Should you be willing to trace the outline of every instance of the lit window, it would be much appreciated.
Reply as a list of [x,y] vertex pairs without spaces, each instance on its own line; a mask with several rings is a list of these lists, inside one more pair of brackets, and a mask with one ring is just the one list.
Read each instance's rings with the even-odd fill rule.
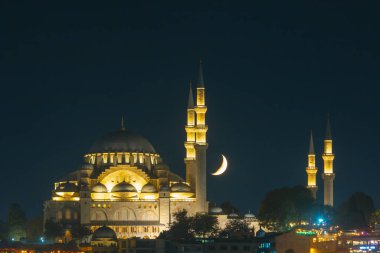
[[66,220],[70,220],[71,218],[71,211],[68,209],[66,209],[65,212],[65,218]]

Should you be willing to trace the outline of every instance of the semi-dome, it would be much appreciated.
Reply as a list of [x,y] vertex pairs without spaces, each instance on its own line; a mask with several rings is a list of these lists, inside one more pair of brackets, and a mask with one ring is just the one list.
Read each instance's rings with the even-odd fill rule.
[[92,240],[106,239],[113,240],[117,240],[117,237],[115,231],[110,228],[106,226],[102,226],[96,230],[95,231],[92,236]]
[[171,191],[174,192],[191,192],[191,190],[190,186],[182,182],[178,182],[180,183],[176,183],[171,186]]
[[154,167],[155,170],[164,170],[168,171],[169,170],[169,166],[167,164],[160,162],[162,163],[159,163],[156,165]]
[[106,186],[99,182],[93,186],[91,190],[93,191],[91,192],[102,193],[107,193],[108,191],[106,187]]
[[156,152],[154,148],[150,142],[142,136],[138,134],[132,132],[125,129],[122,129],[117,131],[110,133],[102,137],[95,142],[94,145],[90,148],[89,153],[97,153],[120,152],[129,152],[148,153],[155,154]]
[[124,181],[124,182],[119,183],[112,188],[111,192],[137,192],[136,188],[131,184],[128,183]]
[[68,182],[68,181],[64,183],[60,183],[56,189],[56,192],[77,192],[78,190],[78,188],[76,184],[74,183]]
[[151,183],[148,183],[144,185],[141,190],[141,193],[156,193],[157,191],[156,187]]

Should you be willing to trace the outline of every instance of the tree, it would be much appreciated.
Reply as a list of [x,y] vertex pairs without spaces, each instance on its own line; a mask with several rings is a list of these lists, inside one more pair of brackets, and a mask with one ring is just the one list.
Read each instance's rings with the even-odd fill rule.
[[228,201],[224,201],[226,202],[221,203],[220,207],[222,208],[224,214],[228,214],[226,215],[233,213],[237,213],[238,215],[239,211],[239,210]]
[[370,224],[369,224],[372,229],[374,229],[376,224],[380,224],[380,210],[378,210],[374,211],[371,215],[370,220]]
[[227,223],[225,227],[220,233],[220,237],[237,238],[248,237],[253,234],[253,231],[251,230],[247,221],[239,219],[232,219]]
[[7,224],[4,222],[0,220],[0,241],[3,241],[9,239],[7,238],[8,236],[8,231]]
[[172,223],[167,231],[163,231],[160,235],[159,238],[172,239],[191,239],[195,236],[194,235],[191,229],[192,218],[187,216],[188,212],[184,209],[173,214],[174,218],[174,222]]
[[19,204],[15,203],[12,203],[10,207],[8,215],[8,237],[13,240],[18,241],[26,237],[26,228],[25,230],[27,220],[24,212]]
[[71,230],[72,232],[72,237],[78,239],[82,239],[82,238],[91,234],[91,230],[86,227],[79,224],[77,224],[73,226]]
[[26,238],[30,241],[39,241],[41,237],[43,234],[43,221],[42,217],[40,217],[28,221],[26,225]]
[[64,230],[62,226],[58,223],[54,222],[54,221],[50,219],[45,222],[45,235],[48,240],[55,241],[56,238],[58,237],[62,237],[64,234]]
[[345,229],[350,229],[367,228],[370,223],[371,214],[375,211],[374,204],[372,198],[364,193],[360,192],[357,192],[352,194],[349,198],[338,207],[337,221],[340,226]]
[[291,188],[285,187],[268,192],[261,204],[259,211],[258,216],[264,226],[277,231],[285,231],[291,228],[291,224],[297,225],[304,221],[310,221],[314,206],[314,199],[310,190],[302,186],[298,186]]
[[217,217],[202,213],[197,213],[193,218],[191,221],[191,228],[193,232],[196,237],[201,237],[203,238],[212,237],[216,235],[219,229],[218,224],[218,222]]
[[174,222],[170,226],[168,230],[161,233],[159,237],[160,238],[175,240],[187,240],[192,239],[195,237],[207,237],[215,235],[218,231],[218,222],[216,217],[206,214],[196,214],[195,216],[191,217],[188,216],[188,212],[184,209],[173,214],[174,218]]

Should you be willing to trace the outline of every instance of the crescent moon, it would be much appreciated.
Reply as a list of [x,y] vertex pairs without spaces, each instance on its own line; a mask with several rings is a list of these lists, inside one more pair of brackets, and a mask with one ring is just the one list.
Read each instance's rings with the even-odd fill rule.
[[228,163],[226,158],[223,154],[222,157],[222,163],[218,169],[213,173],[212,174],[212,175],[217,176],[223,174],[226,170],[228,166]]

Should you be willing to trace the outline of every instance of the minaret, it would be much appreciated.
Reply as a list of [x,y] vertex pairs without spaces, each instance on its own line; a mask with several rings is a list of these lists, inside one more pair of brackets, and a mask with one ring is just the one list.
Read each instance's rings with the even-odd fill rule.
[[185,163],[186,165],[186,182],[191,186],[193,191],[197,190],[196,189],[196,180],[197,176],[196,163],[196,156],[195,145],[196,133],[195,124],[196,118],[193,98],[192,85],[190,81],[189,94],[187,112],[187,123],[185,127],[186,135],[186,140],[184,144],[186,151]]
[[332,142],[331,130],[329,116],[327,119],[326,136],[324,142],[324,152],[322,156],[322,157],[324,161],[324,172],[322,176],[324,183],[324,205],[333,206],[333,183],[335,176],[333,172],[333,163],[334,157],[335,157],[333,153]]
[[206,124],[206,115],[207,109],[205,101],[205,91],[203,74],[202,63],[200,60],[199,74],[196,91],[196,105],[194,109],[196,114],[196,125],[195,127],[196,131],[195,140],[196,162],[197,171],[196,176],[196,185],[195,189],[197,205],[197,212],[208,212],[208,205],[206,197],[206,153],[208,146],[206,139],[206,136],[208,128]]
[[312,132],[311,131],[309,148],[308,159],[308,166],[306,167],[307,177],[307,188],[311,191],[314,198],[315,199],[316,199],[316,195],[318,188],[316,182],[316,176],[318,169],[316,166],[316,162],[314,149],[313,138]]

